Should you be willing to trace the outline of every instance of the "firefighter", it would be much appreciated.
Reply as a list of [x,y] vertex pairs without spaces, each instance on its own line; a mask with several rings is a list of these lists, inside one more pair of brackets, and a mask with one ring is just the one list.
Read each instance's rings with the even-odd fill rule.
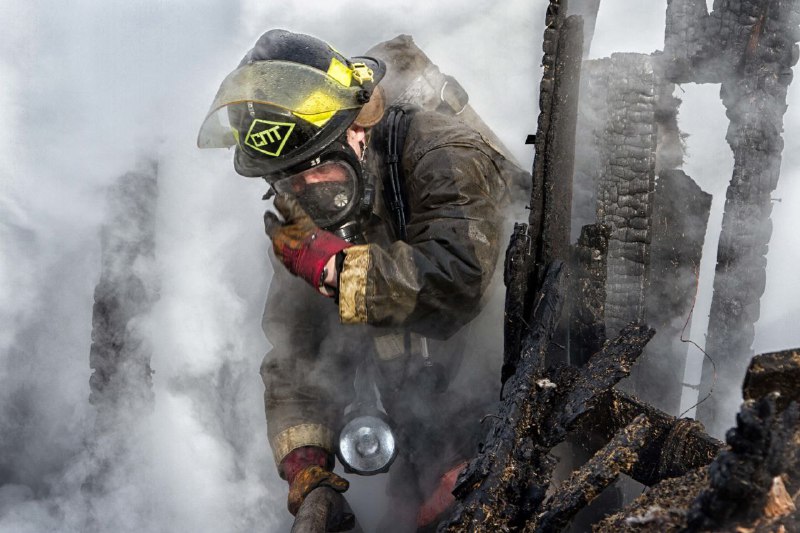
[[384,531],[403,531],[433,525],[451,501],[456,474],[476,451],[480,420],[498,395],[499,375],[486,370],[499,368],[500,361],[482,361],[486,354],[469,354],[466,325],[478,314],[497,262],[501,238],[501,214],[507,194],[502,171],[509,163],[478,134],[455,117],[433,111],[388,108],[380,82],[388,70],[404,68],[372,57],[347,57],[316,37],[273,29],[262,36],[222,84],[198,139],[200,147],[235,146],[234,165],[238,174],[266,179],[274,196],[274,210],[264,216],[274,270],[263,319],[263,329],[273,347],[262,363],[268,436],[279,473],[289,483],[288,508],[294,515],[311,489],[324,485],[345,492],[349,482],[332,472],[337,448],[336,436],[358,394],[355,377],[365,369],[378,391],[380,404],[397,431],[398,457],[390,472],[391,521]]

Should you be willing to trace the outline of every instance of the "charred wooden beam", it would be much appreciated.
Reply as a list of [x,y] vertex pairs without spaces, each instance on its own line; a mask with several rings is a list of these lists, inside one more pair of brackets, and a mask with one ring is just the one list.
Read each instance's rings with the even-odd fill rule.
[[575,138],[583,37],[582,30],[583,22],[580,16],[566,16],[566,3],[559,0],[550,0],[546,17],[546,27],[543,46],[543,75],[540,87],[540,112],[535,140],[536,150],[532,173],[533,185],[531,196],[529,223],[536,253],[536,263],[533,270],[536,283],[541,283],[544,271],[542,267],[554,260],[567,260],[569,256],[570,217],[574,166]]
[[527,318],[525,314],[526,301],[530,275],[530,267],[533,263],[533,245],[528,225],[516,223],[505,255],[504,276],[504,283],[506,287],[504,319],[504,360],[501,372],[501,383],[505,384],[508,378],[515,373],[520,355],[520,344],[522,336],[526,328]]
[[[504,398],[497,417],[491,427],[480,454],[472,460],[460,476],[454,493],[458,499],[453,513],[440,531],[461,531],[478,526],[483,531],[496,531],[515,521],[520,513],[529,487],[546,485],[549,480],[548,473],[552,466],[553,459],[547,456],[547,450],[533,450],[537,445],[532,434],[537,420],[532,418],[531,405],[540,396],[549,397],[555,395],[551,387],[537,385],[537,381],[541,382],[544,357],[560,315],[564,297],[564,274],[560,263],[550,266],[534,310],[533,321],[523,344],[522,356],[515,373],[504,385]],[[539,459],[534,465],[532,458]],[[543,491],[539,499],[544,497]]]
[[155,242],[155,213],[157,193],[157,170],[154,162],[145,162],[141,170],[125,173],[108,192],[109,218],[101,230],[101,277],[95,288],[90,355],[90,366],[94,373],[90,377],[90,402],[97,407],[99,430],[107,423],[116,423],[117,409],[150,410],[153,400],[150,360],[150,349],[138,327],[137,320],[151,308],[157,298],[158,285],[153,269]]
[[569,257],[570,229],[570,220],[572,200],[572,184],[574,171],[575,139],[577,120],[577,104],[579,95],[583,34],[583,19],[578,16],[569,16],[564,21],[559,31],[554,77],[550,124],[545,134],[540,174],[534,163],[534,180],[541,175],[542,183],[538,188],[543,192],[542,233],[537,246],[543,265],[555,260],[567,261]]
[[681,342],[681,336],[690,317],[697,287],[698,272],[711,204],[711,195],[702,191],[692,179],[681,170],[664,170],[659,175],[653,200],[652,239],[650,250],[650,282],[646,297],[646,320],[658,331],[631,376],[637,397],[669,414],[677,414],[679,410],[688,344]]
[[583,226],[577,245],[574,249],[571,295],[573,299],[571,307],[570,324],[570,362],[579,366],[585,364],[591,355],[599,351],[606,339],[604,313],[609,228],[600,224]]
[[580,141],[576,163],[576,205],[573,211],[574,224],[581,225],[593,220],[609,228],[606,283],[605,325],[607,336],[614,336],[627,323],[645,320],[645,298],[649,279],[652,199],[655,181],[656,151],[662,99],[658,99],[660,78],[656,73],[653,57],[640,54],[613,54],[611,58],[586,61],[582,77],[579,137]]
[[720,55],[719,38],[710,18],[705,0],[668,0],[667,7],[664,53],[665,57],[664,67],[667,78],[677,83],[690,82],[720,82],[719,70],[716,66]]
[[567,374],[566,378],[556,375],[556,379],[563,384],[557,407],[549,409],[542,418],[548,426],[548,432],[557,436],[549,440],[558,440],[584,418],[594,414],[606,399],[602,395],[607,392],[622,379],[630,374],[631,368],[655,333],[651,328],[641,324],[631,324],[622,330],[619,336],[605,344],[602,350],[592,357],[587,365],[574,372],[569,368],[560,369],[560,373]]
[[[569,262],[570,255],[571,212],[578,102],[583,42],[583,18],[575,15],[567,16],[567,1],[551,0],[547,14],[543,63],[544,71],[540,89],[540,112],[536,140],[536,151],[532,175],[531,209],[529,221],[534,242],[535,260],[531,269],[533,288],[538,290],[544,274],[543,266],[555,260]],[[555,334],[556,340],[551,349],[550,361],[564,362],[570,360],[567,348],[568,323],[564,323]]]
[[707,467],[694,470],[679,478],[669,478],[650,488],[624,509],[593,525],[593,533],[675,533],[691,531],[687,529],[687,511],[699,494],[708,484]]
[[744,380],[743,391],[745,400],[755,400],[775,391],[780,394],[775,400],[778,409],[783,410],[793,401],[800,403],[800,349],[789,350],[758,355],[752,359]]
[[651,486],[664,479],[683,475],[692,470],[709,464],[723,447],[723,443],[708,435],[701,424],[691,419],[679,419],[655,408],[622,391],[611,390],[600,403],[595,416],[580,426],[583,431],[599,435],[606,441],[612,438],[614,434],[631,423],[638,416],[646,416],[652,427],[652,433],[641,455],[642,459],[630,472],[631,477],[646,485]]
[[503,383],[514,373],[519,356],[522,331],[526,316],[532,313],[533,300],[542,282],[544,260],[542,256],[542,247],[545,213],[550,207],[546,203],[548,195],[546,190],[548,173],[545,168],[546,154],[552,141],[551,125],[556,105],[555,83],[557,71],[560,30],[566,18],[566,0],[550,0],[546,14],[546,23],[542,48],[544,53],[542,61],[543,71],[539,94],[540,113],[538,117],[537,132],[531,137],[536,149],[531,180],[528,224],[516,224],[506,254],[504,277],[506,288],[504,335],[504,361],[501,379]]
[[524,532],[544,533],[562,530],[577,512],[588,504],[617,478],[620,473],[629,473],[637,461],[651,434],[651,426],[644,415],[640,415],[627,426],[616,433],[612,439],[585,464],[547,498],[537,516],[526,525]]
[[645,298],[648,280],[651,228],[652,195],[654,190],[657,129],[655,118],[656,104],[656,80],[651,56],[639,54],[613,54],[606,74],[608,120],[601,128],[603,175],[599,185],[597,212],[598,222],[610,227],[605,315],[607,335],[615,336],[625,324],[644,320]]
[[[784,144],[782,136],[787,90],[792,78],[791,68],[797,59],[796,43],[800,37],[800,0],[767,0],[756,2],[726,0],[717,2],[711,16],[719,19],[726,32],[725,58],[721,92],[730,124],[726,138],[734,154],[733,176],[727,193],[719,243],[706,349],[716,361],[716,374],[721,385],[709,399],[698,407],[698,418],[705,421],[711,431],[721,434],[727,427],[726,419],[734,413],[730,406],[738,403],[738,394],[724,394],[725,389],[737,392],[752,354],[754,326],[760,315],[760,299],[766,285],[766,253],[772,229],[770,218],[773,192],[780,176],[781,156]],[[707,362],[703,370],[703,394],[710,388],[715,370]]]
[[[782,516],[769,516],[768,508],[778,478],[787,495],[796,495],[800,485],[800,407],[794,402],[784,411],[779,410],[776,401],[777,394],[773,393],[757,401],[751,400],[745,403],[737,418],[737,427],[728,432],[727,441],[731,449],[722,452],[709,469],[710,487],[701,493],[693,505],[689,517],[689,527],[693,529],[711,530],[752,525]],[[800,525],[800,514],[789,511],[786,524],[795,532]],[[778,524],[773,521],[770,531],[778,531]]]

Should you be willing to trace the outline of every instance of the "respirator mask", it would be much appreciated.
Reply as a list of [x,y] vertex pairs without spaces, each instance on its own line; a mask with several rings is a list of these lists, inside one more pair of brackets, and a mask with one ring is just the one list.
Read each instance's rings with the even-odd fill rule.
[[269,181],[274,192],[294,196],[306,212],[318,226],[352,243],[363,243],[362,225],[371,212],[374,194],[373,187],[353,149],[342,139],[337,139],[316,158],[307,164],[295,168],[278,178],[270,177]]

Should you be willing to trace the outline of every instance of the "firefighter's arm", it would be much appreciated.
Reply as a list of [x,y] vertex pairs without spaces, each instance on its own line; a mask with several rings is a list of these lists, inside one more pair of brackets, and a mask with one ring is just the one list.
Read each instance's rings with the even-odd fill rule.
[[408,242],[398,241],[386,248],[371,244],[343,249],[344,259],[338,280],[340,320],[345,323],[366,323],[382,326],[405,326],[429,337],[442,338],[451,335],[478,313],[480,299],[491,278],[499,252],[500,216],[496,190],[491,185],[497,181],[498,169],[486,154],[470,146],[457,145],[438,148],[427,153],[418,161],[406,183],[410,215],[407,230]]

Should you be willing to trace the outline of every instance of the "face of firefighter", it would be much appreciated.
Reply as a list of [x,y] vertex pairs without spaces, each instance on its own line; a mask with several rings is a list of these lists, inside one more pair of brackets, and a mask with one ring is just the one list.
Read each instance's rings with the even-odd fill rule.
[[277,192],[290,194],[298,199],[305,210],[318,225],[326,229],[336,227],[351,218],[361,201],[363,186],[360,175],[361,169],[356,169],[364,152],[366,133],[363,127],[353,126],[346,131],[346,141],[356,159],[351,156],[343,158],[336,156],[323,159],[323,162],[303,171],[278,180],[273,185]]

